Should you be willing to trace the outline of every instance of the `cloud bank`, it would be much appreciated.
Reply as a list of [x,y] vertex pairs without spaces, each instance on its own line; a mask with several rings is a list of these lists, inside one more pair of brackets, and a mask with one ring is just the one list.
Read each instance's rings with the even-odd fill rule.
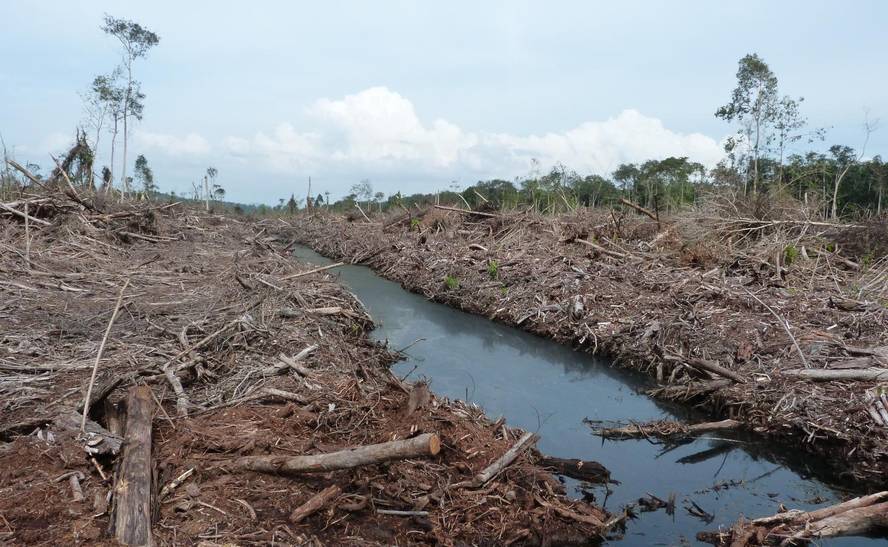
[[307,109],[306,124],[311,130],[300,131],[292,123],[282,123],[269,133],[259,132],[250,138],[231,136],[224,140],[223,147],[228,153],[246,160],[258,160],[270,170],[329,169],[344,172],[396,172],[416,174],[446,173],[488,177],[510,177],[526,173],[532,157],[546,167],[560,162],[582,173],[609,173],[621,163],[683,155],[709,166],[714,165],[724,154],[717,140],[698,133],[683,134],[668,129],[658,120],[630,108],[605,121],[589,121],[565,132],[530,135],[468,131],[444,119],[423,122],[408,99],[385,87],[374,87],[340,99],[320,99]]

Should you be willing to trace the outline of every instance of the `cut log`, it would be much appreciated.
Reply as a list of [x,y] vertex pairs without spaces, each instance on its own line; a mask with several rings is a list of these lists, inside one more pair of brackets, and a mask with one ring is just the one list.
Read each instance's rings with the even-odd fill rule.
[[326,488],[313,496],[308,500],[293,511],[288,519],[296,525],[306,518],[322,508],[332,500],[338,497],[341,493],[341,488],[335,484]]
[[652,437],[665,438],[677,436],[691,435],[727,429],[735,429],[741,426],[740,422],[730,419],[720,421],[691,424],[684,424],[680,422],[668,420],[637,424],[614,428],[596,428],[593,433],[606,438],[633,438]]
[[665,360],[675,362],[682,362],[694,368],[712,373],[739,383],[744,383],[748,380],[739,374],[723,367],[715,362],[693,357],[686,357],[670,351],[665,350],[662,355]]
[[854,369],[796,369],[783,371],[782,375],[797,378],[806,379],[814,381],[831,381],[835,380],[860,381],[873,381],[888,380],[888,369],[870,367],[872,368]]
[[763,544],[765,538],[783,538],[781,545],[798,545],[820,538],[867,534],[888,528],[888,490],[873,494],[859,497],[837,504],[812,511],[790,510],[747,522],[742,519],[727,534],[706,532],[698,534],[699,540],[721,545],[728,545],[742,547],[752,544]]
[[547,456],[542,456],[539,461],[541,465],[552,470],[557,474],[567,476],[578,480],[595,483],[607,483],[610,479],[610,472],[601,464],[594,461],[586,461],[572,458],[570,459]]
[[869,532],[888,527],[888,502],[852,509],[823,519],[811,524],[809,528],[794,535],[799,538],[823,538],[865,534]]
[[625,205],[629,206],[638,212],[647,216],[659,224],[659,220],[655,214],[647,209],[624,198],[620,198],[620,202]]
[[440,439],[436,434],[426,433],[413,438],[357,447],[325,454],[298,456],[250,456],[239,458],[233,464],[237,469],[270,473],[293,474],[339,470],[380,463],[387,461],[436,455],[440,450]]
[[479,487],[485,484],[507,467],[523,452],[535,442],[537,437],[534,433],[526,432],[514,445],[499,458],[475,476],[473,480],[469,483],[461,484],[454,486],[468,486]]
[[151,545],[151,524],[152,464],[151,459],[153,398],[149,386],[137,386],[130,389],[127,404],[127,417],[124,448],[114,490],[114,522],[115,536],[120,543],[127,545]]

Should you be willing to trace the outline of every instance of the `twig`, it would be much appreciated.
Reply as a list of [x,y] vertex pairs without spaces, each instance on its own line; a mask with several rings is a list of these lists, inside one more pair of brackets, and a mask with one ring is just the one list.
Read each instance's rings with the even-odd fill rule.
[[811,367],[810,366],[796,339],[790,330],[788,322],[778,314],[769,306],[746,288],[742,289],[768,310],[780,323],[792,342],[806,369]]
[[281,280],[288,280],[312,274],[317,273],[345,265],[343,262],[338,262],[333,264],[294,274],[282,277]]
[[83,434],[85,431],[86,422],[90,407],[89,403],[94,384],[96,377],[99,364],[109,335],[114,322],[118,314],[121,305],[124,292],[130,283],[130,279],[127,278],[119,293],[114,310],[108,324],[102,340],[100,344],[94,365],[92,371],[90,380],[83,404],[83,411],[80,430]]

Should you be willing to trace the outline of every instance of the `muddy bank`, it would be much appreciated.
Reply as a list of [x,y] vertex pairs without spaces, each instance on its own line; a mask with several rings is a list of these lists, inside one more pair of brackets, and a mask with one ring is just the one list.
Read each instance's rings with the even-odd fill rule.
[[[885,484],[888,432],[876,403],[888,361],[888,316],[883,302],[854,290],[854,283],[864,284],[881,273],[859,270],[859,264],[821,249],[805,251],[809,259],[791,262],[768,247],[733,247],[732,254],[705,233],[690,241],[681,225],[659,229],[655,222],[630,221],[585,213],[555,219],[526,215],[472,214],[433,210],[427,214],[371,222],[324,215],[299,217],[286,235],[332,258],[370,265],[379,274],[429,298],[589,351],[614,357],[618,365],[647,372],[659,382],[652,395],[701,405],[718,417],[738,419],[749,429],[793,442],[798,450],[820,458],[846,480]],[[811,379],[804,376],[829,375],[830,380]]]
[[[182,205],[123,206],[96,201],[84,192],[76,201],[62,193],[26,197],[6,206],[22,213],[27,200],[30,242],[26,249],[24,216],[0,213],[0,323],[0,542],[14,544],[113,544],[121,509],[115,506],[133,488],[120,481],[120,465],[145,444],[132,439],[126,425],[136,420],[137,386],[147,386],[151,457],[146,485],[150,493],[151,533],[156,544],[400,544],[417,543],[529,544],[585,542],[599,538],[611,517],[593,505],[565,498],[562,485],[538,464],[539,455],[520,431],[488,420],[477,407],[437,398],[423,386],[403,383],[387,369],[397,357],[365,336],[372,323],[358,301],[326,272],[309,273],[289,258],[264,226],[183,209]],[[257,471],[266,463],[275,471],[308,454],[332,462],[291,474]],[[370,462],[345,469],[339,450],[369,446]],[[81,434],[78,407],[84,400],[100,352],[85,434]],[[495,473],[477,478],[517,445],[516,458]],[[417,453],[414,440],[436,439]]]

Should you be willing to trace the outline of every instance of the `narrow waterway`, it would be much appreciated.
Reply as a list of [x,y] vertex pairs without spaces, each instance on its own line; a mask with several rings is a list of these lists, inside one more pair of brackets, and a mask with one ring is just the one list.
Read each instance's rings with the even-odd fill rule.
[[[741,514],[752,517],[774,514],[781,503],[792,508],[813,508],[839,499],[839,490],[820,481],[829,479],[814,461],[799,456],[786,446],[776,446],[758,437],[734,433],[708,435],[682,445],[666,447],[643,440],[605,441],[593,435],[583,420],[640,421],[665,418],[704,419],[676,406],[663,405],[639,392],[650,385],[643,376],[609,366],[609,362],[524,332],[441,305],[409,292],[360,266],[346,266],[336,269],[342,282],[365,304],[377,325],[371,336],[395,349],[406,348],[407,359],[393,366],[395,373],[413,380],[425,377],[436,395],[478,403],[492,419],[503,415],[509,424],[540,433],[539,450],[554,456],[595,460],[606,466],[621,484],[590,489],[597,502],[614,512],[649,492],[664,500],[675,493],[677,509],[672,517],[663,510],[638,514],[638,518],[629,522],[626,535],[619,543],[629,545],[665,545],[696,544],[695,533],[733,524]],[[296,259],[316,266],[332,262],[303,246],[295,250]],[[845,538],[824,542],[829,545],[856,545],[875,542],[884,543],[883,539]],[[715,518],[710,524],[692,515],[685,509],[692,501]],[[581,496],[580,484],[567,479],[570,495]]]

